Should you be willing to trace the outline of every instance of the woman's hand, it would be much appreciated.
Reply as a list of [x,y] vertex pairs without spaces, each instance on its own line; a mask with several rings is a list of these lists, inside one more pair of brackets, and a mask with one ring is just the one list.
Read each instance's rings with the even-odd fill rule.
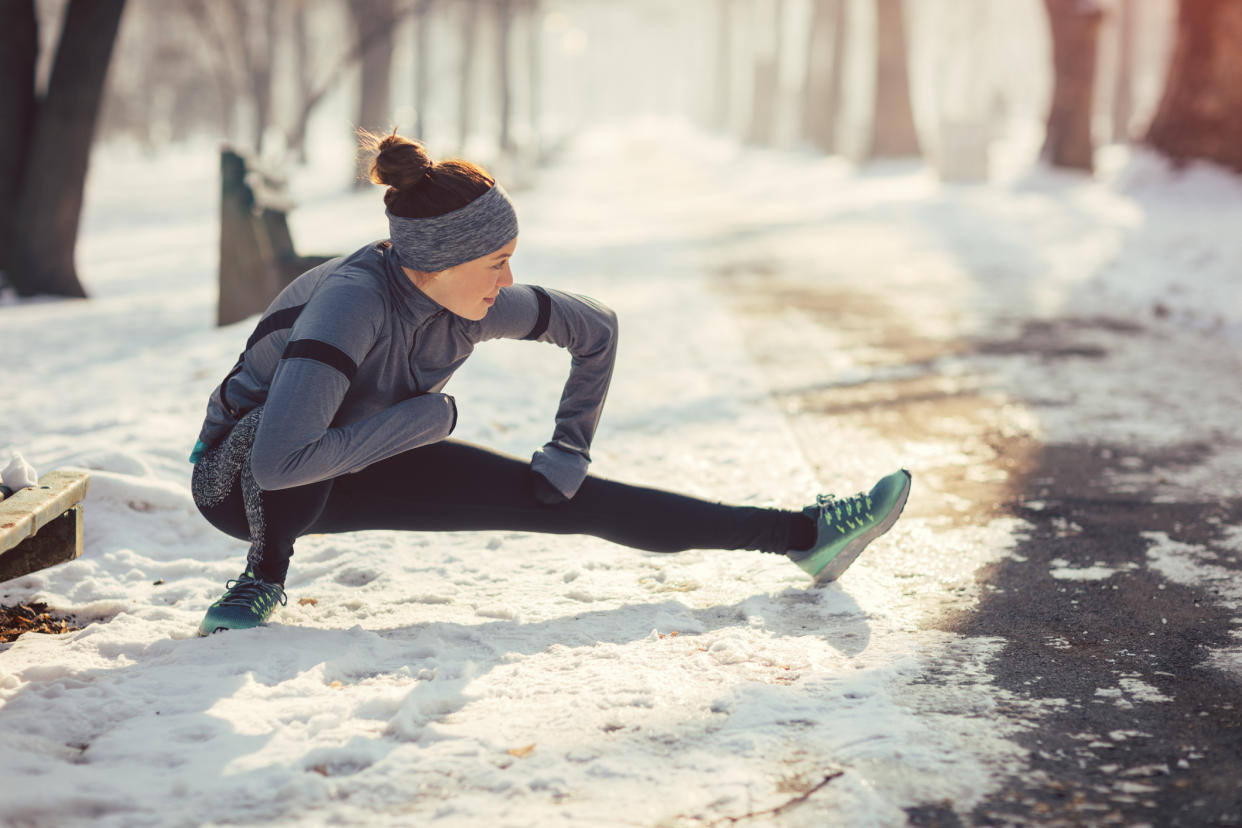
[[531,474],[535,497],[542,503],[546,505],[556,505],[568,502],[568,498],[554,486],[540,473],[532,470]]

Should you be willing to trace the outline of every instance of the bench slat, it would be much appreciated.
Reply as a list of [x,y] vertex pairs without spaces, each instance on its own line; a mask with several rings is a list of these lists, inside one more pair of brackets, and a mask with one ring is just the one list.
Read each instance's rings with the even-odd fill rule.
[[48,473],[39,479],[40,487],[21,489],[0,502],[0,553],[10,549],[38,533],[40,529],[72,508],[84,498],[89,486],[90,474],[85,472],[61,470]]

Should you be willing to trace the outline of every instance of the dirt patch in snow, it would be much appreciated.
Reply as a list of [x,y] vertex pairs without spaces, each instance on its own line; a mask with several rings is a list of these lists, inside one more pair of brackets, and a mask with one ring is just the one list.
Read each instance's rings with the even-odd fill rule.
[[82,629],[75,625],[73,616],[59,616],[53,612],[43,603],[35,602],[28,604],[21,604],[10,606],[0,606],[0,643],[8,643],[14,641],[24,633],[33,632],[52,634],[60,634]]

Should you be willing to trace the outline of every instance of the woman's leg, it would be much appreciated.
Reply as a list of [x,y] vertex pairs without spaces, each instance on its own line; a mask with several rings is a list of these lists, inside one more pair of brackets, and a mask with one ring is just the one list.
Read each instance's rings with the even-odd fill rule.
[[322,511],[333,487],[333,480],[275,491],[260,490],[250,469],[249,454],[261,415],[261,409],[256,409],[239,421],[224,441],[205,452],[195,467],[192,480],[192,493],[200,512],[217,528],[229,535],[250,542],[246,568],[261,580],[284,585],[295,539],[306,532]]
[[657,552],[673,552],[691,549],[751,549],[779,553],[808,544],[815,532],[813,520],[800,512],[725,505],[656,489],[633,486],[589,476],[571,501],[555,505],[542,504],[535,496],[528,461],[455,440],[447,440],[398,455],[336,479],[321,513],[306,532],[343,532],[370,529],[437,531],[502,529],[562,534],[588,534],[634,548]]

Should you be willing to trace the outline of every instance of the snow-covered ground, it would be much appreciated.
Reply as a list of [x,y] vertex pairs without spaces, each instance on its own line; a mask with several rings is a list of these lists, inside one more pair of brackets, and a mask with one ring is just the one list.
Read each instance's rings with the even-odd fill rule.
[[[970,606],[976,567],[1009,555],[1024,525],[1012,517],[956,528],[918,514],[917,484],[909,518],[833,587],[815,591],[787,560],[749,553],[644,554],[589,538],[506,533],[406,534],[379,532],[305,538],[291,566],[288,604],[265,629],[198,639],[193,632],[207,605],[239,570],[245,547],[208,527],[189,500],[187,459],[208,394],[232,363],[252,325],[213,328],[217,159],[211,147],[144,158],[107,146],[95,157],[78,260],[92,300],[0,305],[4,349],[0,461],[18,450],[41,471],[72,465],[93,470],[82,559],[2,585],[0,601],[43,600],[87,624],[68,636],[27,635],[0,650],[0,819],[19,825],[261,823],[508,825],[698,825],[763,811],[755,823],[902,825],[906,808],[945,801],[962,813],[1026,764],[1013,735],[1039,718],[992,715],[1020,703],[993,684],[987,666],[999,642],[939,632],[924,622],[944,605]],[[1095,181],[1002,164],[992,185],[948,186],[920,167],[853,169],[839,160],[739,149],[666,123],[591,134],[531,189],[515,192],[522,224],[515,278],[590,294],[619,311],[623,335],[619,363],[594,451],[594,473],[745,504],[803,506],[818,491],[854,492],[897,465],[954,463],[961,446],[904,442],[900,435],[838,433],[840,466],[818,480],[769,389],[796,378],[800,361],[826,362],[837,377],[867,377],[848,349],[799,352],[799,315],[785,317],[789,371],[760,370],[714,272],[733,259],[795,273],[859,274],[911,305],[924,331],[973,335],[1053,314],[1134,318],[1236,382],[1242,327],[1242,182],[1207,168],[1173,173],[1156,158],[1113,151]],[[1164,366],[1152,382],[1176,399],[1157,422],[1111,410],[1126,372],[1153,366],[1143,349],[1119,353],[1109,372],[1092,363],[1047,394],[1076,402],[1009,412],[1038,438],[1174,442],[1219,436],[1221,459],[1165,485],[1235,497],[1242,493],[1235,434],[1237,389]],[[482,347],[451,384],[462,414],[456,435],[524,455],[547,439],[567,361],[556,348],[509,341]],[[352,195],[335,187],[339,169],[302,173],[292,230],[305,252],[348,251],[385,233],[378,191]],[[1152,564],[1184,583],[1218,575],[1164,536],[1153,538]],[[1048,367],[1033,359],[1012,383],[1039,383]],[[1063,566],[1057,578],[1108,577]]]

